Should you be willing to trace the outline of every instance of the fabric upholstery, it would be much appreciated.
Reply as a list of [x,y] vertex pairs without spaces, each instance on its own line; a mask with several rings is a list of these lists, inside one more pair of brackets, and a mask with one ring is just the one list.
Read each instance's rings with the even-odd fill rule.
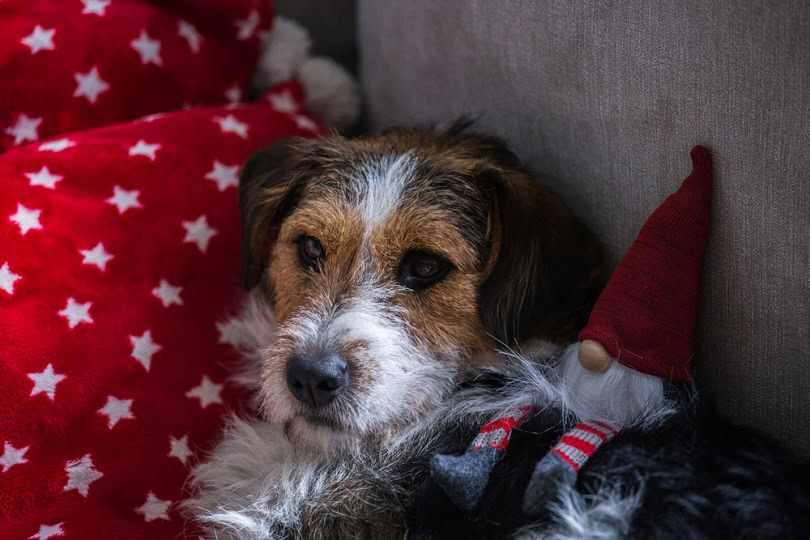
[[810,5],[800,0],[780,2],[647,2],[628,0],[606,2],[449,0],[442,2],[427,1],[359,0],[358,7],[360,70],[372,126],[445,123],[463,114],[478,116],[478,128],[505,137],[534,172],[567,200],[599,236],[606,254],[606,274],[615,267],[652,211],[690,170],[687,152],[695,143],[707,146],[715,157],[715,187],[711,234],[703,273],[696,360],[697,377],[716,397],[722,410],[736,421],[766,429],[802,453],[810,456],[810,150]]
[[0,539],[57,537],[88,539],[115,538],[197,538],[193,527],[182,520],[177,502],[187,496],[188,468],[203,458],[220,434],[227,413],[244,409],[245,396],[224,381],[238,356],[230,316],[238,307],[240,224],[237,200],[238,168],[252,152],[282,137],[314,136],[325,131],[303,110],[303,91],[296,81],[277,84],[265,98],[245,105],[201,108],[155,115],[127,123],[76,132],[62,138],[14,148],[0,156],[0,334]]

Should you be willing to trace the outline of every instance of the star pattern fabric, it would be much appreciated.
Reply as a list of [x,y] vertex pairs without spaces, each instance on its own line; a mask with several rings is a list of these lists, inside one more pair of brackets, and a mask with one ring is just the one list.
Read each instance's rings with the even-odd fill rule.
[[96,266],[99,270],[103,271],[106,270],[106,266],[109,261],[115,257],[108,253],[105,249],[102,243],[98,243],[95,247],[89,250],[81,250],[79,251],[83,258],[83,264]]
[[63,176],[51,173],[45,165],[37,172],[30,172],[24,173],[26,177],[28,177],[32,186],[42,186],[49,189],[55,189],[56,183],[62,180]]
[[197,105],[218,105],[227,100],[233,103],[240,102],[250,84],[261,51],[262,37],[270,28],[272,21],[272,4],[267,0],[174,0],[170,3],[141,0],[74,0],[62,2],[47,0],[2,0],[0,23],[0,121],[0,152],[14,146],[70,132],[136,119],[156,112],[179,110],[185,102]]
[[222,404],[222,399],[220,394],[224,385],[213,383],[208,377],[204,375],[200,384],[187,392],[186,397],[199,399],[200,406],[204,409],[212,404]]
[[174,304],[179,305],[184,305],[180,294],[182,291],[182,287],[176,286],[172,286],[166,279],[161,279],[159,285],[152,290],[152,294],[160,300],[164,307],[168,308],[170,306]]
[[22,276],[14,273],[10,270],[8,262],[5,262],[0,268],[0,288],[10,295],[14,293],[14,283],[22,278]]
[[86,454],[79,459],[68,461],[65,467],[68,479],[63,489],[65,491],[75,490],[84,497],[88,496],[91,484],[101,478],[103,474],[95,468],[92,458],[90,454]]
[[46,30],[39,25],[36,26],[31,34],[21,39],[20,42],[30,48],[32,55],[44,50],[54,50],[55,48],[53,41],[55,30],[54,28]]
[[59,139],[40,144],[38,148],[41,151],[60,152],[70,147],[75,145],[75,143],[69,139],[63,138],[64,139]]
[[129,148],[128,153],[129,156],[144,156],[153,161],[156,159],[156,151],[160,148],[160,144],[149,144],[143,140],[139,140],[135,145]]
[[39,373],[30,373],[26,376],[34,382],[34,386],[29,395],[34,396],[40,393],[45,393],[50,400],[54,402],[57,383],[58,384],[67,377],[63,374],[55,373],[52,364],[49,363],[45,369]]
[[40,525],[40,527],[36,534],[28,537],[30,539],[47,540],[53,537],[60,536],[64,536],[64,531],[62,528],[63,523],[58,523],[53,525],[45,525],[47,524]]
[[142,30],[137,39],[133,40],[130,44],[133,49],[139,54],[142,65],[151,63],[161,67],[163,64],[160,54],[160,41],[150,38],[146,31]]
[[25,235],[32,229],[42,229],[42,225],[40,221],[41,210],[37,209],[30,209],[18,202],[16,212],[9,217],[9,221],[15,224],[19,227],[20,234]]
[[130,342],[132,346],[132,351],[131,356],[143,365],[148,373],[151,366],[152,356],[162,349],[161,345],[154,342],[150,330],[146,330],[141,336],[129,336]]
[[99,73],[98,68],[94,66],[86,73],[75,73],[74,77],[77,85],[72,96],[76,98],[82,97],[86,98],[91,104],[95,104],[98,99],[99,95],[109,90],[110,86],[107,82],[102,79]]
[[67,320],[68,326],[71,330],[82,323],[93,323],[93,320],[89,312],[93,302],[86,302],[82,303],[78,302],[71,296],[67,301],[67,305],[57,313]]
[[17,116],[16,123],[5,128],[5,134],[11,136],[13,139],[10,144],[18,145],[25,142],[39,140],[39,127],[43,119],[40,117],[28,117],[25,113],[21,113]]
[[195,221],[183,221],[182,226],[187,231],[182,241],[195,244],[202,253],[206,253],[209,241],[218,231],[210,226],[205,215],[201,215]]
[[142,204],[137,200],[140,194],[140,190],[127,190],[116,184],[113,188],[113,195],[104,201],[115,206],[120,214],[122,214],[132,208],[140,208]]
[[[238,168],[254,151],[282,137],[317,135],[299,127],[293,115],[305,113],[300,85],[288,81],[253,103],[164,113],[148,121],[136,121],[36,142],[0,154],[0,315],[0,427],[0,510],[15,508],[0,519],[0,538],[64,537],[77,538],[117,538],[123,529],[133,538],[178,538],[194,530],[174,508],[187,494],[183,486],[196,454],[210,450],[229,410],[246,406],[239,391],[225,382],[236,361],[237,332],[227,317],[239,304],[240,236],[237,197]],[[245,126],[245,137],[222,131],[216,119],[229,117]],[[106,5],[106,15],[78,14],[97,25],[115,13],[116,1]],[[274,109],[271,97],[294,101],[294,113]],[[161,38],[164,67],[170,63],[168,38]],[[218,87],[221,101],[233,82],[225,79]],[[211,41],[201,40],[201,56]],[[188,50],[184,37],[173,36]],[[95,107],[82,97],[85,107]]]
[[248,125],[245,123],[240,121],[232,115],[226,115],[228,116],[214,118],[214,120],[220,127],[222,133],[232,133],[243,138],[247,138]]
[[185,465],[189,459],[193,454],[188,445],[188,435],[185,435],[178,439],[170,436],[170,451],[168,455],[170,457],[175,457],[181,461]]
[[239,165],[234,165],[230,166],[222,164],[218,160],[214,160],[213,169],[206,174],[204,178],[215,181],[220,192],[223,191],[230,187],[236,187],[238,183]]
[[0,455],[0,467],[2,467],[2,472],[6,472],[10,468],[15,465],[27,463],[27,459],[24,456],[29,447],[20,448],[16,448],[8,442],[4,442],[4,450],[2,455]]
[[132,404],[134,400],[131,399],[127,400],[119,399],[113,396],[108,396],[106,404],[97,412],[100,414],[107,417],[108,421],[107,423],[109,428],[112,429],[121,419],[134,419],[135,417],[131,410]]
[[147,496],[146,502],[134,510],[143,515],[144,521],[149,522],[158,519],[168,520],[170,519],[167,513],[172,501],[166,500],[162,500],[156,497],[154,493],[150,491]]

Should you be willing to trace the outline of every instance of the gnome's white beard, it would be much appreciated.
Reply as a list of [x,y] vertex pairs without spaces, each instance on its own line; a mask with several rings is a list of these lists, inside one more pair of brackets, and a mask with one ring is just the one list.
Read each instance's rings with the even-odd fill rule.
[[615,426],[625,426],[629,424],[647,424],[656,422],[671,412],[671,407],[664,395],[663,382],[661,378],[636,371],[613,360],[610,367],[603,373],[592,373],[583,368],[578,357],[579,343],[573,343],[563,353],[561,367],[562,375],[569,394],[567,401],[571,410],[579,421],[600,420]]

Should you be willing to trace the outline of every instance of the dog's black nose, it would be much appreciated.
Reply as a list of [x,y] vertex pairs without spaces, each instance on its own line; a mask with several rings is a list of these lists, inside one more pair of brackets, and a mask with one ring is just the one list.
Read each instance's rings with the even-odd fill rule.
[[287,385],[293,395],[300,401],[314,407],[321,407],[332,401],[349,380],[348,365],[341,355],[337,353],[327,353],[322,355],[310,356],[293,356],[287,363]]

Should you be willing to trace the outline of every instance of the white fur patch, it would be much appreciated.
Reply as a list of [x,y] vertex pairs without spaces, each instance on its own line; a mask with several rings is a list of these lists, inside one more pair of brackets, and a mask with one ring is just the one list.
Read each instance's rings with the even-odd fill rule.
[[632,518],[641,501],[643,490],[638,490],[631,493],[624,493],[618,488],[605,485],[592,496],[585,498],[569,486],[561,486],[561,502],[551,507],[551,524],[545,523],[541,526],[530,526],[515,535],[516,540],[611,540],[624,538],[629,531]]
[[405,186],[412,175],[416,164],[415,159],[405,153],[400,155],[387,155],[369,164],[364,168],[356,179],[360,196],[358,203],[368,233],[378,224],[384,221],[399,204]]

